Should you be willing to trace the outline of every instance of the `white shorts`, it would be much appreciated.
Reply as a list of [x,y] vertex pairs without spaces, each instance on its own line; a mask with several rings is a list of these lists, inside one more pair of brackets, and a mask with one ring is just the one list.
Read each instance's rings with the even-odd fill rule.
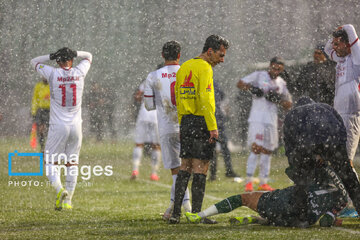
[[163,163],[165,169],[173,169],[179,167],[180,167],[181,163],[180,156],[179,158],[180,148],[180,137],[179,133],[171,133],[160,137],[160,141],[162,156]]
[[159,144],[159,140],[158,127],[156,123],[141,121],[140,121],[136,123],[135,134],[134,139],[136,144],[150,143]]
[[360,113],[357,113],[353,114],[341,114],[347,133],[347,144],[346,142],[348,157],[350,160],[354,160],[359,141],[360,133]]
[[[70,125],[50,124],[49,129],[48,135],[45,148],[45,155],[46,153],[50,164],[54,158],[54,162],[57,162],[59,158],[58,159],[59,154],[66,155],[67,162],[74,159],[74,154],[77,155],[77,159],[78,159],[81,147],[82,141],[82,122],[74,125]],[[64,158],[61,158],[61,163],[64,163]],[[44,159],[46,160],[46,154]]]
[[260,146],[261,146],[267,150],[272,151],[274,151],[278,146],[278,133],[277,129],[273,125],[255,122],[249,122],[248,139],[248,145],[251,149],[252,144],[255,143]]

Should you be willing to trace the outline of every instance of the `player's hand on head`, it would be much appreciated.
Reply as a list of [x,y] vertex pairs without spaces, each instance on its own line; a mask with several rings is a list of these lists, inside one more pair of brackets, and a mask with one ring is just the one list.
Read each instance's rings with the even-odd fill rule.
[[61,53],[61,49],[58,50],[54,53],[50,53],[50,60],[54,60],[58,58],[59,56],[60,58]]
[[77,57],[77,51],[73,50],[72,49],[73,54],[73,58]]
[[265,97],[267,100],[276,104],[279,104],[280,103],[282,98],[280,94],[273,90],[270,90],[265,96]]

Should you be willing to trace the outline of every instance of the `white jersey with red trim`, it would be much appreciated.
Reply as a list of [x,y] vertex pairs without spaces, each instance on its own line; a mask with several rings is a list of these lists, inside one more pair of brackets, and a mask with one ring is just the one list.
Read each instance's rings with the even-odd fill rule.
[[[241,79],[245,83],[261,89],[265,94],[271,91],[275,91],[281,95],[283,100],[291,101],[291,96],[287,88],[286,83],[279,75],[276,79],[272,79],[267,71],[256,71],[252,73]],[[258,97],[254,96],[252,101],[252,105],[249,117],[247,122],[257,122],[262,123],[269,124],[276,127],[278,119],[278,108],[277,104],[271,102],[265,99],[265,97]]]
[[91,65],[92,56],[89,52],[78,51],[78,57],[84,57],[76,67],[67,69],[53,67],[42,63],[45,60],[49,60],[49,56],[42,56],[31,60],[32,65],[35,65],[35,70],[48,80],[50,88],[50,124],[56,124],[71,125],[82,122],[81,112],[81,108],[85,77]]
[[337,62],[336,69],[335,95],[334,104],[334,108],[341,114],[350,114],[355,113],[360,111],[360,44],[358,40],[358,37],[353,26],[349,24],[343,26],[343,29],[348,33],[349,40],[351,47],[351,53],[344,57],[338,57],[335,52],[332,48],[332,39],[328,41],[325,47],[325,51],[330,58],[331,59]]
[[[157,119],[157,115],[156,110],[154,110],[148,111],[145,107],[144,103],[144,99],[143,99],[140,106],[137,118],[137,123],[142,122],[149,122],[157,124],[158,123]],[[139,92],[140,90],[143,94],[145,90],[145,81],[144,81],[140,84],[139,88]]]
[[145,107],[148,109],[157,109],[159,129],[160,136],[163,136],[167,134],[179,132],[179,126],[176,105],[174,87],[175,89],[176,74],[180,67],[179,65],[167,65],[149,74],[146,80],[146,83],[144,95]]

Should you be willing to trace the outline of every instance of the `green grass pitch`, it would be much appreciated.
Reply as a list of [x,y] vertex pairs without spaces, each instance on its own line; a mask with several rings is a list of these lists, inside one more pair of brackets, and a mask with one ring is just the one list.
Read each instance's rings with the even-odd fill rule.
[[[113,176],[92,176],[90,180],[85,181],[80,178],[73,199],[74,210],[68,211],[54,211],[55,192],[47,183],[46,177],[36,176],[19,177],[13,176],[8,176],[8,153],[17,150],[21,152],[33,152],[29,146],[28,139],[5,138],[0,140],[0,179],[1,183],[0,200],[0,239],[157,239],[284,239],[360,239],[360,219],[346,219],[341,227],[321,228],[318,224],[307,229],[262,226],[258,225],[238,226],[230,226],[228,221],[230,217],[256,214],[248,208],[240,208],[228,214],[219,215],[212,217],[220,223],[216,225],[190,225],[183,216],[179,225],[169,225],[162,220],[160,215],[167,207],[169,202],[171,179],[170,170],[160,169],[160,182],[153,182],[149,181],[150,171],[150,159],[145,157],[140,168],[140,178],[136,181],[130,181],[132,152],[133,146],[132,141],[122,141],[97,143],[84,140],[80,157],[80,165],[101,166],[111,165],[113,169]],[[236,183],[229,179],[224,177],[224,167],[223,160],[219,156],[218,163],[218,181],[207,183],[203,207],[204,209],[226,197],[243,192],[245,183]],[[283,155],[273,156],[271,174],[271,186],[278,188],[283,188],[292,184],[283,172],[288,162]],[[244,177],[247,154],[233,154],[233,163],[236,171]],[[360,169],[357,159],[356,169]],[[17,181],[20,186],[12,185]],[[23,168],[27,168],[25,162]]]

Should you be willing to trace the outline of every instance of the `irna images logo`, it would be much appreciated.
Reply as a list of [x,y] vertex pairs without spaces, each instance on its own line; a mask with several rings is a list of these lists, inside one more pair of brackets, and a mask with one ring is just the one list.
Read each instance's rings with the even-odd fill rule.
[[[11,176],[43,176],[43,153],[18,153],[18,151],[16,150],[12,153],[8,153],[8,175]],[[25,159],[26,157],[29,158],[34,158],[34,157],[39,159],[39,171],[37,172],[13,172],[13,167],[14,159],[20,157],[21,157],[21,160]]]

